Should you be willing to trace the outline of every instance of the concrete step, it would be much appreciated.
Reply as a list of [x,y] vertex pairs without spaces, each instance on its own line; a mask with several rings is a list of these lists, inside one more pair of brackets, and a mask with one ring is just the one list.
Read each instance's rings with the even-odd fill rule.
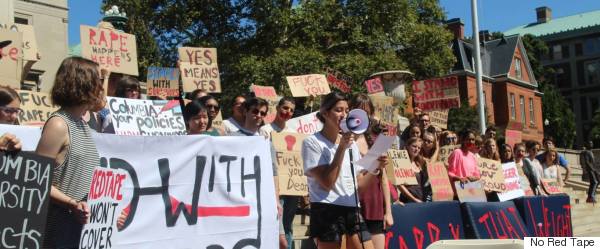
[[596,223],[591,223],[580,226],[573,226],[573,231],[574,235],[582,234],[583,233],[587,233],[600,229],[600,224]]
[[600,237],[600,225],[599,227],[586,230],[587,231],[583,231],[576,233],[574,233],[574,236],[583,237]]

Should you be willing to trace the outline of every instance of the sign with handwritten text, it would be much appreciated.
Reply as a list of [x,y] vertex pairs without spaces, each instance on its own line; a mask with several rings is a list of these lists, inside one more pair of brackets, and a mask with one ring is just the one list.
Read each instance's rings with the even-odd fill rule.
[[433,110],[441,110],[453,108],[458,108],[460,104],[458,85],[458,77],[456,76],[439,78],[417,81],[413,81],[412,86],[415,106],[426,112]]
[[434,201],[452,201],[454,197],[454,193],[449,179],[447,170],[444,164],[440,162],[433,163],[429,163],[427,167],[427,171],[432,190],[433,198]]
[[325,75],[319,74],[309,74],[311,75],[291,76],[286,77],[288,85],[290,88],[293,97],[303,97],[321,95],[325,95],[331,92]]
[[41,248],[45,232],[47,216],[50,198],[50,191],[52,184],[52,171],[54,160],[49,158],[43,157],[31,152],[23,152],[6,154],[3,151],[0,155],[0,213],[2,216],[0,224],[1,244],[0,248]]
[[179,135],[186,135],[186,127],[178,100],[147,100],[129,99],[113,97],[107,97],[107,106],[110,112],[112,121],[115,129],[115,133],[119,135],[156,136]]
[[317,112],[313,112],[308,114],[288,120],[285,125],[290,128],[289,129],[294,131],[298,133],[311,135],[319,131],[323,128],[323,124],[316,116]]
[[460,147],[460,145],[448,145],[440,147],[438,155],[437,161],[444,163],[446,165],[448,165],[448,159],[451,153],[456,149]]
[[351,87],[347,84],[352,82],[352,78],[349,78],[351,77],[345,75],[338,71],[328,67],[325,68],[326,74],[326,78],[330,85],[338,89],[342,92],[346,93],[350,93],[351,91]]
[[460,202],[487,202],[487,198],[481,182],[479,181],[463,183],[459,181],[455,181],[454,184],[457,195]]
[[191,92],[197,89],[203,89],[211,93],[221,93],[221,88],[220,75],[218,66],[217,55],[217,48],[180,47],[178,50],[180,63],[179,68],[180,68],[183,85],[183,92]]
[[111,72],[138,76],[138,66],[137,57],[136,36],[112,29],[99,28],[83,25],[80,26],[81,50],[81,56],[96,62],[102,66],[108,67]]
[[3,84],[15,89],[20,89],[20,83],[23,64],[22,38],[22,33],[0,29],[0,42],[4,42],[6,46],[0,49],[0,80]]
[[48,119],[52,113],[58,110],[58,106],[54,106],[52,103],[50,94],[41,92],[37,92],[22,90],[18,90],[21,100],[21,108],[24,112],[19,113],[19,123],[22,125],[39,126],[43,126]]
[[520,180],[519,172],[515,163],[512,162],[502,164],[504,174],[506,189],[503,193],[498,193],[498,197],[500,201],[505,201],[514,199],[520,197],[525,196],[525,192],[523,188],[520,183],[521,179]]
[[406,150],[388,149],[387,154],[390,162],[386,166],[386,170],[388,178],[393,185],[403,185],[401,184],[410,185],[416,185],[418,184],[413,166],[409,158]]
[[301,154],[301,148],[302,142],[308,135],[289,132],[272,132],[271,136],[276,152],[276,157],[278,169],[279,187],[280,195],[304,196],[308,194],[308,188],[307,179],[304,173],[303,162]]
[[498,161],[482,158],[481,157],[477,159],[478,161],[478,167],[480,172],[481,180],[483,186],[485,191],[505,192],[507,189],[505,182],[504,173],[501,163]]
[[154,67],[148,67],[147,80],[147,96],[158,96],[165,100],[168,97],[175,97],[179,96],[179,70],[176,68]]

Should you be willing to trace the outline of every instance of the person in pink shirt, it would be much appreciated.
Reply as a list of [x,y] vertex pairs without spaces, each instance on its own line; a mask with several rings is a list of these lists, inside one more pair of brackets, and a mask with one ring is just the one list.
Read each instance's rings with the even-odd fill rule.
[[462,182],[462,183],[478,181],[480,178],[480,174],[476,157],[470,150],[471,148],[475,146],[476,135],[474,131],[470,130],[464,130],[460,133],[461,147],[454,150],[448,159],[448,172],[451,182],[458,181]]

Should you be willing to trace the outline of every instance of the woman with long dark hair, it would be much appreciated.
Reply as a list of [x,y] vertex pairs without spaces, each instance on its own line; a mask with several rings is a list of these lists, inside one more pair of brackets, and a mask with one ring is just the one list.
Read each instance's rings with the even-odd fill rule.
[[13,89],[9,87],[5,86],[0,86],[0,124],[10,124],[12,125],[17,124],[18,116],[22,111],[20,107],[21,101],[19,94]]
[[417,137],[412,137],[406,142],[405,147],[408,153],[409,158],[411,162],[412,169],[417,180],[417,185],[398,185],[401,193],[400,198],[401,202],[423,202],[432,201],[432,193],[428,178],[427,169],[427,162],[420,154],[422,147],[422,139]]

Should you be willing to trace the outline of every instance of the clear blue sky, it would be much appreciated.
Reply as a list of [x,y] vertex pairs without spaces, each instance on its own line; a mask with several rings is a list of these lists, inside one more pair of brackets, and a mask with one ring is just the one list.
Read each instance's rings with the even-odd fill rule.
[[[555,18],[596,10],[600,10],[600,0],[577,0],[573,1],[565,0],[478,0],[479,7],[478,9],[480,30],[499,31],[505,31],[513,27],[530,23],[536,21],[535,8],[542,6],[549,6],[552,10],[552,17]],[[100,10],[101,0],[69,0],[69,44],[72,45],[79,43],[79,28],[81,24],[95,26],[102,17]],[[465,25],[465,32],[468,37],[472,33],[470,5],[471,0],[439,0],[446,12],[448,19],[460,17]]]

